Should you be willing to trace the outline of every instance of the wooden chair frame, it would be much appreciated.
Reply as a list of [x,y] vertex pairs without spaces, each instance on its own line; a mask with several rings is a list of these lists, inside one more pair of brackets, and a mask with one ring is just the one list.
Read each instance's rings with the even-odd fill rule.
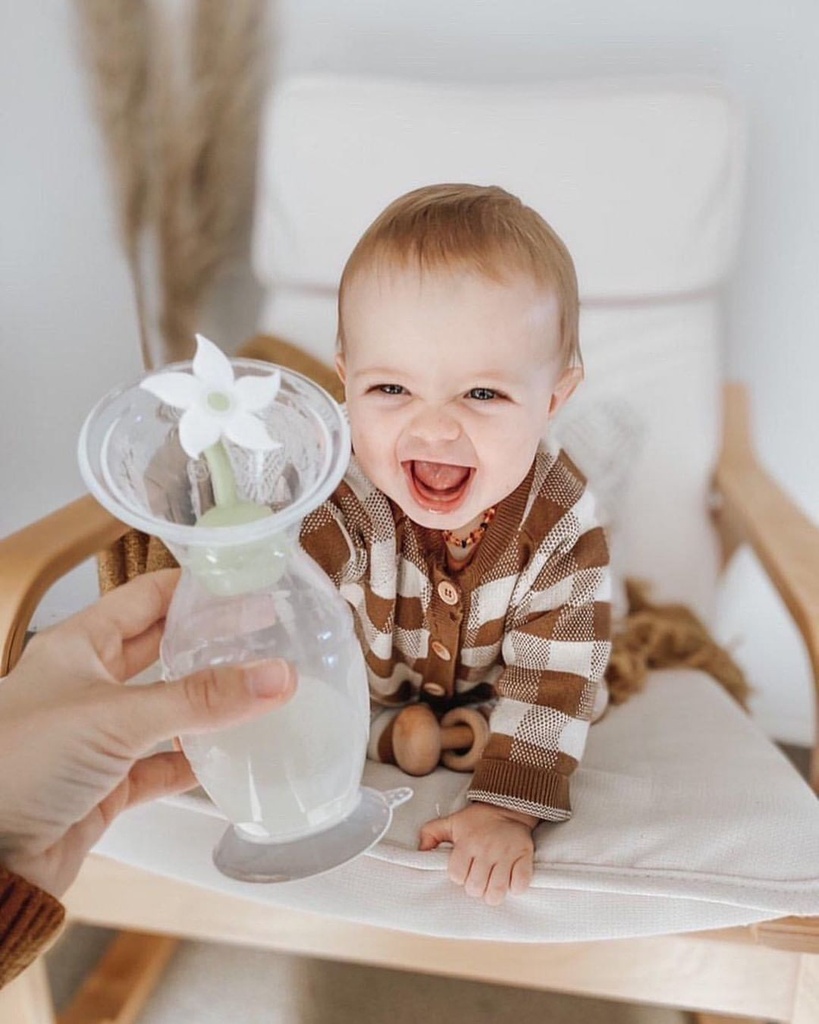
[[[819,918],[787,918],[744,928],[651,938],[559,944],[480,942],[422,936],[257,905],[161,878],[92,854],[65,899],[70,920],[117,928],[124,932],[60,1022],[128,1024],[137,1019],[141,1005],[174,947],[167,937],[219,941],[317,957],[576,994],[695,1010],[701,1022],[725,1019],[723,1015],[800,1024],[819,1023]],[[757,461],[751,440],[747,394],[740,384],[725,385],[723,446],[714,477],[714,516],[727,559],[739,544],[749,542],[798,626],[808,652],[819,703],[819,531]],[[19,657],[30,618],[44,593],[63,574],[117,539],[127,528],[86,496],[0,542],[0,673],[7,672]],[[48,1024],[55,1019],[41,963],[29,969],[0,995],[0,1024]],[[819,792],[819,743],[811,759],[811,784]],[[264,355],[257,343],[251,354]]]

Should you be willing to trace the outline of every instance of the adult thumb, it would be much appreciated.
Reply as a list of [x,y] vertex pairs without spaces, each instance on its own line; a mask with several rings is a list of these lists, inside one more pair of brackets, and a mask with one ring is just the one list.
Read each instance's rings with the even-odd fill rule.
[[260,715],[289,700],[295,691],[297,680],[296,668],[282,658],[241,664],[210,667],[177,681],[125,688],[121,692],[128,699],[119,711],[127,714],[127,721],[120,723],[131,743],[134,756],[142,754],[157,743],[177,735],[206,732],[233,725]]

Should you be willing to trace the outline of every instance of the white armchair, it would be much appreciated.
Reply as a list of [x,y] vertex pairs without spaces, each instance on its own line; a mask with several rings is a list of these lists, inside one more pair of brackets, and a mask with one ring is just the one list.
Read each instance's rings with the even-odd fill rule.
[[[559,430],[600,493],[612,536],[615,572],[649,580],[657,596],[687,603],[707,620],[712,614],[722,557],[741,541],[750,541],[803,633],[819,686],[819,533],[764,472],[753,455],[744,390],[720,381],[724,293],[739,235],[744,157],[742,115],[717,85],[671,80],[485,89],[320,77],[278,87],[266,123],[253,262],[268,295],[259,329],[330,363],[335,339],[335,288],[345,256],[376,212],[402,191],[435,180],[499,183],[541,211],[566,241],[578,265],[583,308],[580,332],[588,380]],[[813,794],[773,745],[709,678],[691,669],[654,673],[645,690],[594,725],[574,789],[575,818],[539,829],[536,879],[531,892],[498,910],[470,902],[445,877],[446,852],[417,853],[417,825],[459,798],[465,781],[444,771],[413,783],[417,797],[400,810],[387,839],[370,854],[325,877],[281,886],[253,887],[221,878],[210,863],[210,851],[223,826],[206,805],[191,798],[135,809],[118,821],[86,865],[66,900],[72,919],[168,935],[206,938],[414,970],[805,1024],[819,1021],[819,917],[819,847],[819,807]],[[5,635],[4,668],[19,654],[25,623],[50,581],[125,531],[88,498],[0,543],[0,636]],[[21,1012],[33,1012],[39,977],[35,971],[15,984]],[[369,765],[370,785],[395,785],[397,768]],[[260,338],[247,354],[286,359],[276,340]],[[155,973],[170,947],[147,943],[145,959]]]

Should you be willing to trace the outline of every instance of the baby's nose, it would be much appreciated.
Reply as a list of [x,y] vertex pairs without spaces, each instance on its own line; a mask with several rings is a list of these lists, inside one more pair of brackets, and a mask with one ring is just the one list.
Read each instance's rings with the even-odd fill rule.
[[461,425],[457,418],[443,409],[431,407],[420,412],[414,419],[411,425],[411,431],[414,437],[428,444],[457,441],[461,434]]

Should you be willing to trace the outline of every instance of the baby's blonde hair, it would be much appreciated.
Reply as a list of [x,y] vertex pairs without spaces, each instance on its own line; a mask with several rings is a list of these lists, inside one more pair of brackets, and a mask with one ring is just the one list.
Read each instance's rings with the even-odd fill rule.
[[339,345],[344,346],[342,307],[346,288],[359,273],[384,263],[405,267],[415,264],[421,271],[455,267],[474,271],[495,281],[505,282],[512,273],[522,273],[557,296],[560,306],[561,352],[565,366],[582,366],[578,333],[579,303],[576,273],[571,256],[561,239],[538,213],[500,187],[465,184],[436,184],[415,189],[392,202],[367,229],[349,256],[340,280],[338,305]]

